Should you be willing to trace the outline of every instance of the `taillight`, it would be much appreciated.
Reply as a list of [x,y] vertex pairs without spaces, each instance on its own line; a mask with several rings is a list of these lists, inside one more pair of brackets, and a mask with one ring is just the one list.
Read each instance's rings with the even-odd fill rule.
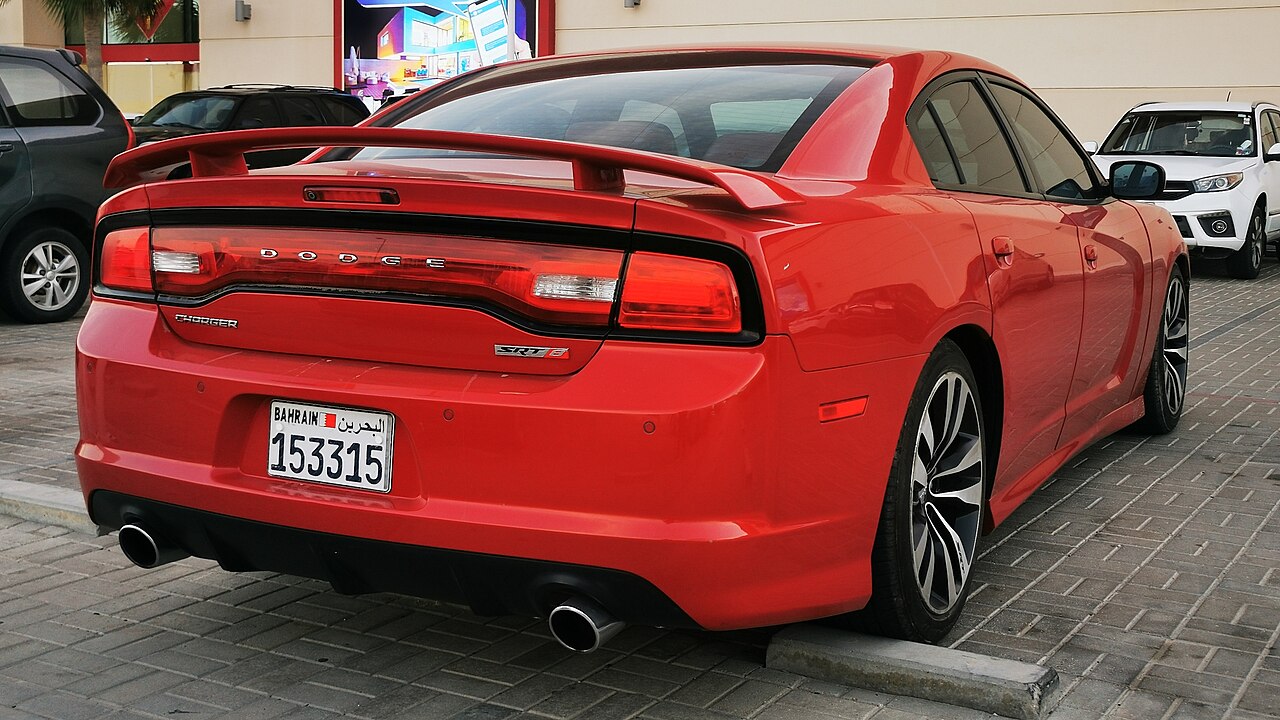
[[724,264],[709,260],[638,252],[633,254],[628,264],[623,286],[618,323],[622,328],[652,330],[735,333],[742,331],[741,308],[737,289],[731,269]]
[[606,328],[616,313],[615,328],[644,333],[708,333],[732,336],[743,332],[742,300],[731,267],[715,260],[647,252],[632,252],[622,278],[623,251],[471,237],[434,236],[406,233],[278,228],[196,228],[162,227],[116,230],[105,236],[101,256],[101,285],[118,290],[153,292],[173,298],[207,298],[231,287],[270,287],[336,290],[422,297],[432,300],[477,305],[549,325]]
[[152,245],[157,292],[167,295],[201,297],[233,285],[280,285],[400,293],[475,301],[510,310],[539,322],[585,326],[607,326],[614,299],[622,260],[622,251],[579,248],[547,244],[410,234],[249,228],[156,228]]
[[152,263],[149,239],[150,232],[148,228],[130,228],[110,232],[104,238],[100,255],[100,282],[105,287],[120,290],[149,292],[153,290],[151,273]]

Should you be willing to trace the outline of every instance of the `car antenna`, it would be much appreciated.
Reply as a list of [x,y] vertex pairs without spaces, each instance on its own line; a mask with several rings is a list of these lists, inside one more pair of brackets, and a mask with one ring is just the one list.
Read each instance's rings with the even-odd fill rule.
[[1229,102],[1231,98],[1232,90],[1228,90],[1227,96],[1226,97],[1226,101]]

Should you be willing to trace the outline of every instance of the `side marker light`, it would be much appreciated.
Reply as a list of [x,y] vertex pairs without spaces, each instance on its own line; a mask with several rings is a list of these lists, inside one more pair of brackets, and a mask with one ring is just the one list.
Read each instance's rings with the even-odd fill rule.
[[818,417],[820,424],[846,418],[858,416],[864,413],[869,400],[869,395],[861,397],[821,404],[818,409]]

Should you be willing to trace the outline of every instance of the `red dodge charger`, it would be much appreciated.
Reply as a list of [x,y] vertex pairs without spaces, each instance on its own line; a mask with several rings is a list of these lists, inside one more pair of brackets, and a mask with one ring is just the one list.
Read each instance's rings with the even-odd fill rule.
[[[723,630],[837,616],[884,634],[929,642],[947,634],[963,608],[977,542],[1073,455],[1098,438],[1133,424],[1167,433],[1180,419],[1188,368],[1188,259],[1180,236],[1166,211],[1130,201],[1159,194],[1164,171],[1148,162],[1121,163],[1104,179],[1046,104],[1004,70],[965,55],[878,48],[778,47],[655,50],[555,57],[477,69],[392,106],[359,127],[255,130],[172,140],[132,150],[115,159],[106,182],[128,188],[102,206],[96,232],[94,301],[78,338],[79,472],[90,515],[144,568],[194,554],[232,571],[271,570],[327,580],[339,593],[394,591],[467,604],[479,613],[548,617],[553,635],[579,652],[595,649],[626,622]],[[271,147],[322,147],[298,166],[246,172],[244,153]],[[193,179],[137,185],[153,168],[190,160]]]

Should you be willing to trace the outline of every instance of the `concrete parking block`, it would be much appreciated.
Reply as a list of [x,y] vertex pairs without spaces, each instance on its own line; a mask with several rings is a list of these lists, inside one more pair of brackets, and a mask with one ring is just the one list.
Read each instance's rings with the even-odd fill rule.
[[766,663],[768,667],[819,679],[891,694],[917,697],[1025,720],[1038,720],[1049,710],[1059,684],[1057,674],[1053,669],[954,649],[845,632],[811,625],[796,625],[780,631],[769,644]]
[[0,514],[83,532],[94,533],[97,527],[90,522],[81,493],[61,487],[0,478]]

